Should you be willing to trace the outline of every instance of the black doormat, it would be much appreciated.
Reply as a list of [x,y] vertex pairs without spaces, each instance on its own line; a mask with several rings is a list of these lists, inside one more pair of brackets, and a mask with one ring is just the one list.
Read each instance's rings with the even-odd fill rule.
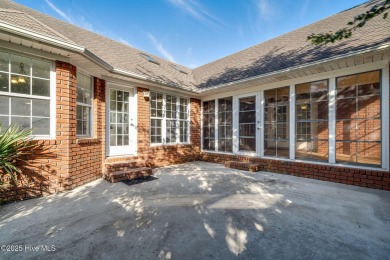
[[141,178],[132,180],[128,180],[120,181],[123,183],[129,186],[138,184],[151,181],[155,180],[159,179],[158,178],[151,176],[143,178]]

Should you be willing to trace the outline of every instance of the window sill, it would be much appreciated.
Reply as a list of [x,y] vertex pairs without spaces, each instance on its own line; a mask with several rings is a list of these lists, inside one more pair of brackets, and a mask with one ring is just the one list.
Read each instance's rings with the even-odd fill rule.
[[157,148],[174,147],[185,147],[191,145],[190,143],[174,143],[170,144],[150,144],[150,148]]
[[102,142],[99,139],[95,138],[80,138],[82,139],[78,139],[76,140],[76,144],[94,144]]

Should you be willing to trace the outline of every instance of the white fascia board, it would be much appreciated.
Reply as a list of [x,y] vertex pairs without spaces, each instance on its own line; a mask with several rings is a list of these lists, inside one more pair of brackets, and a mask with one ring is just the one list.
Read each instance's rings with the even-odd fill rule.
[[14,25],[0,21],[0,30],[5,32],[11,34],[31,40],[34,40],[42,43],[46,43],[53,46],[77,52],[83,52],[85,48],[85,47],[75,44],[76,43],[67,42],[63,40],[38,33],[24,28],[18,27]]

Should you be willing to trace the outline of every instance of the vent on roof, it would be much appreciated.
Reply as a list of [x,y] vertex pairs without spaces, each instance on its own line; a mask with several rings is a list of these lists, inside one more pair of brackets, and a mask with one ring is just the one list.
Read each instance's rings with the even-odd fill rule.
[[143,53],[140,53],[141,56],[150,62],[154,63],[158,65],[159,65],[159,62],[155,60],[155,59],[148,55]]
[[172,67],[178,71],[184,74],[188,74],[188,72],[184,71],[181,67],[175,64],[172,64]]

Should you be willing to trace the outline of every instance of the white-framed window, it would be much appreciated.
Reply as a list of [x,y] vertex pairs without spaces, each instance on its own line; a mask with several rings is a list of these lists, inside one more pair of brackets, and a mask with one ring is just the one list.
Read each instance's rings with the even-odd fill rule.
[[27,129],[32,128],[32,134],[37,138],[46,138],[54,136],[55,113],[54,112],[55,108],[53,84],[55,84],[53,65],[51,61],[42,60],[0,51],[0,122],[3,126],[3,130],[10,125],[16,125],[23,129]]
[[79,72],[77,74],[76,104],[76,135],[80,137],[92,137],[92,127],[93,125],[92,120],[93,112],[92,114],[93,104],[93,78]]
[[162,144],[189,143],[189,129],[190,125],[189,122],[190,117],[189,108],[189,99],[161,93],[151,92],[150,95],[150,140],[151,144]]

